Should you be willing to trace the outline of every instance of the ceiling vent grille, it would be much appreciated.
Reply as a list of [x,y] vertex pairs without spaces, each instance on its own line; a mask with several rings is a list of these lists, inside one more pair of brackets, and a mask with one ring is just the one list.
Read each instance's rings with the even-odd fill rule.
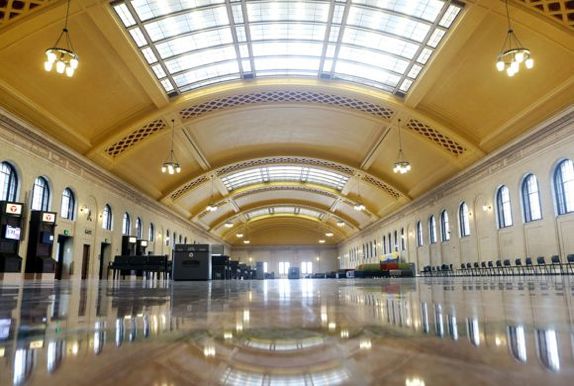
[[406,126],[410,129],[425,137],[436,144],[440,146],[447,151],[452,154],[456,156],[460,156],[468,150],[454,140],[441,133],[427,125],[419,121],[414,119],[410,119]]

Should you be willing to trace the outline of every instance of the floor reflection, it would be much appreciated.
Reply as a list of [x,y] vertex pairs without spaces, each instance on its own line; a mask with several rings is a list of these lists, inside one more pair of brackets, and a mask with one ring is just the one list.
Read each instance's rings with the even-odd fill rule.
[[180,385],[185,384],[268,385],[398,384],[406,386],[501,383],[543,384],[571,384],[574,376],[574,283],[565,278],[554,277],[547,279],[458,278],[386,280],[290,280],[183,283],[156,281],[30,283],[0,286],[0,384],[90,384],[103,379],[112,384]]

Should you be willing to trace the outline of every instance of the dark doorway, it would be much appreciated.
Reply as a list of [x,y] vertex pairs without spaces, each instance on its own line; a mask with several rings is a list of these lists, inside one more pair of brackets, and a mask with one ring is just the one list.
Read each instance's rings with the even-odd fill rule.
[[[100,280],[104,279],[104,270],[106,266],[106,261],[108,258],[109,251],[110,247],[110,243],[101,243],[100,259],[99,264],[99,280]],[[107,278],[107,272],[106,270],[106,275],[105,279],[108,279]]]
[[84,244],[83,247],[82,267],[81,274],[81,279],[84,280],[88,278],[89,266],[90,246],[91,245]]
[[60,280],[63,278],[63,275],[66,259],[71,253],[72,243],[71,236],[59,235],[57,239],[58,245],[58,249],[57,260],[55,270],[55,279]]

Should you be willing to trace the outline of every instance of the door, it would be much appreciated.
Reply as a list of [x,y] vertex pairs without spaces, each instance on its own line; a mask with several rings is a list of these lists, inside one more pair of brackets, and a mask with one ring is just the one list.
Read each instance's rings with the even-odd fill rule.
[[64,245],[67,238],[66,236],[58,235],[58,240],[57,238],[58,246],[58,251],[56,264],[55,271],[55,278],[56,280],[60,280],[62,279],[62,275],[63,269],[65,245]]
[[[104,271],[106,268],[106,263],[108,252],[110,245],[111,244],[105,243],[101,243],[100,259],[99,264],[99,280],[105,279],[104,278]],[[107,278],[107,273],[106,275],[106,280]]]
[[81,272],[81,279],[84,280],[88,278],[89,265],[90,245],[84,244],[83,247],[82,269]]

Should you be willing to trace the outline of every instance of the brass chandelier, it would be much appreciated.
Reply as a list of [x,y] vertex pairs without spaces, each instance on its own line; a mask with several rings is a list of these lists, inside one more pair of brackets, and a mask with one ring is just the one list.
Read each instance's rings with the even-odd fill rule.
[[[70,0],[68,0],[67,4],[64,28],[62,30],[53,46],[45,51],[46,56],[46,60],[44,63],[44,68],[48,73],[55,69],[58,74],[65,74],[69,77],[72,77],[79,64],[79,57],[75,52],[69,35],[68,24],[70,4]],[[60,46],[61,40],[66,46]]]
[[174,132],[175,130],[174,121],[172,118],[172,133],[170,149],[169,154],[167,160],[163,162],[161,169],[162,173],[166,173],[172,175],[176,173],[180,174],[181,170],[180,164],[177,161],[173,148],[174,142]]
[[528,48],[523,47],[513,30],[511,24],[509,11],[508,0],[506,0],[506,12],[508,27],[507,34],[501,50],[497,58],[496,67],[499,72],[505,71],[508,76],[512,77],[519,72],[521,65],[523,65],[527,69],[531,69],[534,65],[534,61]]

